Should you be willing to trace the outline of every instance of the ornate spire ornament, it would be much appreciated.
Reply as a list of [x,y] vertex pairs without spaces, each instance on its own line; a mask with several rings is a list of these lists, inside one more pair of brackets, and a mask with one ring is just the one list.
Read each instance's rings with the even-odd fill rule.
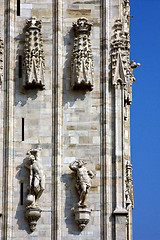
[[[129,33],[123,31],[123,24],[121,20],[119,19],[115,21],[114,28],[114,33],[112,43],[112,81],[113,85],[116,85],[117,83],[116,74],[119,69],[119,72],[120,76],[123,71],[123,83],[125,86],[126,82],[126,70],[128,66],[129,60],[130,41],[129,37]],[[120,61],[120,66],[119,64]]]
[[90,35],[92,23],[91,25],[86,18],[83,17],[78,19],[76,23],[73,23],[74,37],[74,43],[73,52],[71,60],[71,71],[72,69],[71,85],[73,89],[85,89],[91,91],[93,88],[93,58],[92,53]]
[[[114,28],[114,32],[112,42],[112,83],[113,85],[117,85],[119,80],[119,75],[123,75],[123,79],[121,79],[121,83],[123,84],[124,90],[124,105],[130,105],[132,101],[132,84],[135,79],[133,75],[133,68],[134,68],[141,65],[140,64],[133,61],[130,61],[130,36],[129,31],[125,31],[124,29],[128,29],[124,27],[124,23],[125,24],[122,20],[118,19],[115,21]],[[124,5],[125,3],[128,8],[128,1],[124,1]],[[128,20],[129,16],[127,13],[127,18]],[[127,116],[124,117],[127,118]]]
[[25,81],[25,88],[37,88],[44,89],[44,80],[45,60],[43,48],[43,45],[41,29],[41,21],[37,20],[36,17],[32,17],[32,18],[26,20],[26,34],[24,52],[24,59],[25,75],[24,73]]

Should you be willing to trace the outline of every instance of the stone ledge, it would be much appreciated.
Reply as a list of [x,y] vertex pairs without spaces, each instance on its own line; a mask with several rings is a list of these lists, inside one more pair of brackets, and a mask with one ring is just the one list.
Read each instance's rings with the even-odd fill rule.
[[123,208],[124,209],[118,209],[116,208],[113,212],[114,215],[127,215],[128,213],[128,211],[127,210]]

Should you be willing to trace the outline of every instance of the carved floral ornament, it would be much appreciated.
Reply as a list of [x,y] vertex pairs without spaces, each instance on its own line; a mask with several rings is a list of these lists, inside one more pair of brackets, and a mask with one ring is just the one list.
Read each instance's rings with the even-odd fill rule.
[[71,87],[74,89],[85,89],[91,91],[93,88],[93,58],[92,53],[90,35],[92,23],[91,25],[86,18],[83,17],[78,19],[76,23],[73,23],[74,37],[74,44],[73,51],[71,59],[71,69],[72,73],[71,80]]
[[44,80],[45,60],[43,48],[43,45],[41,29],[41,21],[36,19],[36,16],[26,20],[26,34],[24,52],[24,68],[25,88],[37,88],[44,89]]

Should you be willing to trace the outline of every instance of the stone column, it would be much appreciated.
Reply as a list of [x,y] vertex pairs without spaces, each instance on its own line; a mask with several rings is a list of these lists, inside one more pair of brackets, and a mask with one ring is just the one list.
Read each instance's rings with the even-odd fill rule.
[[52,117],[53,117],[52,121],[53,125],[53,134],[52,132],[53,139],[52,143],[53,153],[52,160],[53,170],[52,175],[53,173],[53,185],[52,194],[53,198],[52,219],[52,239],[57,240],[61,239],[61,201],[61,176],[62,154],[62,144],[63,140],[62,135],[62,110],[63,80],[63,55],[62,57],[63,51],[63,36],[62,29],[63,19],[62,15],[63,11],[63,1],[55,0],[53,4],[53,66],[53,78],[52,93],[53,113]]
[[2,239],[8,240],[12,238],[12,225],[13,221],[12,210],[12,204],[14,191],[12,190],[14,173],[13,164],[13,119],[14,113],[13,115],[14,107],[14,71],[15,63],[14,40],[14,14],[15,0],[6,0],[4,3],[4,27],[5,25],[4,34],[4,78],[3,82],[4,100],[4,115],[3,122],[4,120],[3,128],[4,126],[3,135],[3,150],[4,154],[3,159],[3,213],[2,211],[3,226]]
[[122,240],[126,239],[126,233],[127,235],[126,228],[126,217],[128,213],[126,209],[124,207],[124,163],[123,154],[123,114],[124,94],[123,83],[120,78],[117,81],[117,85],[115,85],[115,178],[116,200],[114,213],[115,217],[115,240]]
[[[4,39],[4,33],[2,32],[0,32],[0,97],[1,95],[0,104],[0,117],[1,115],[0,124],[0,136],[2,136],[3,136],[3,101],[4,97],[3,93],[2,86],[4,71],[3,64],[4,66],[4,45],[3,47]],[[3,229],[2,222],[2,213],[3,209],[2,202],[3,196],[2,192],[3,186],[3,138],[1,137],[0,140],[0,157],[1,161],[0,176],[0,227],[0,236]],[[0,3],[1,3],[0,14],[0,24],[1,30],[4,23],[4,0],[3,1],[1,0]]]

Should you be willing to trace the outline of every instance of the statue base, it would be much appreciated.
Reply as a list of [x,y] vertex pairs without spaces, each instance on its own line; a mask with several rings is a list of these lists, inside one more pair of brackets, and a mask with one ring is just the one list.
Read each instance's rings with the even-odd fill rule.
[[41,216],[41,209],[37,207],[28,207],[26,210],[26,217],[29,223],[29,225],[31,232],[35,231],[37,223],[37,222]]
[[78,224],[80,229],[83,230],[89,222],[90,218],[91,210],[88,209],[87,206],[83,205],[85,206],[76,206],[78,207],[74,208],[75,220],[77,224]]

